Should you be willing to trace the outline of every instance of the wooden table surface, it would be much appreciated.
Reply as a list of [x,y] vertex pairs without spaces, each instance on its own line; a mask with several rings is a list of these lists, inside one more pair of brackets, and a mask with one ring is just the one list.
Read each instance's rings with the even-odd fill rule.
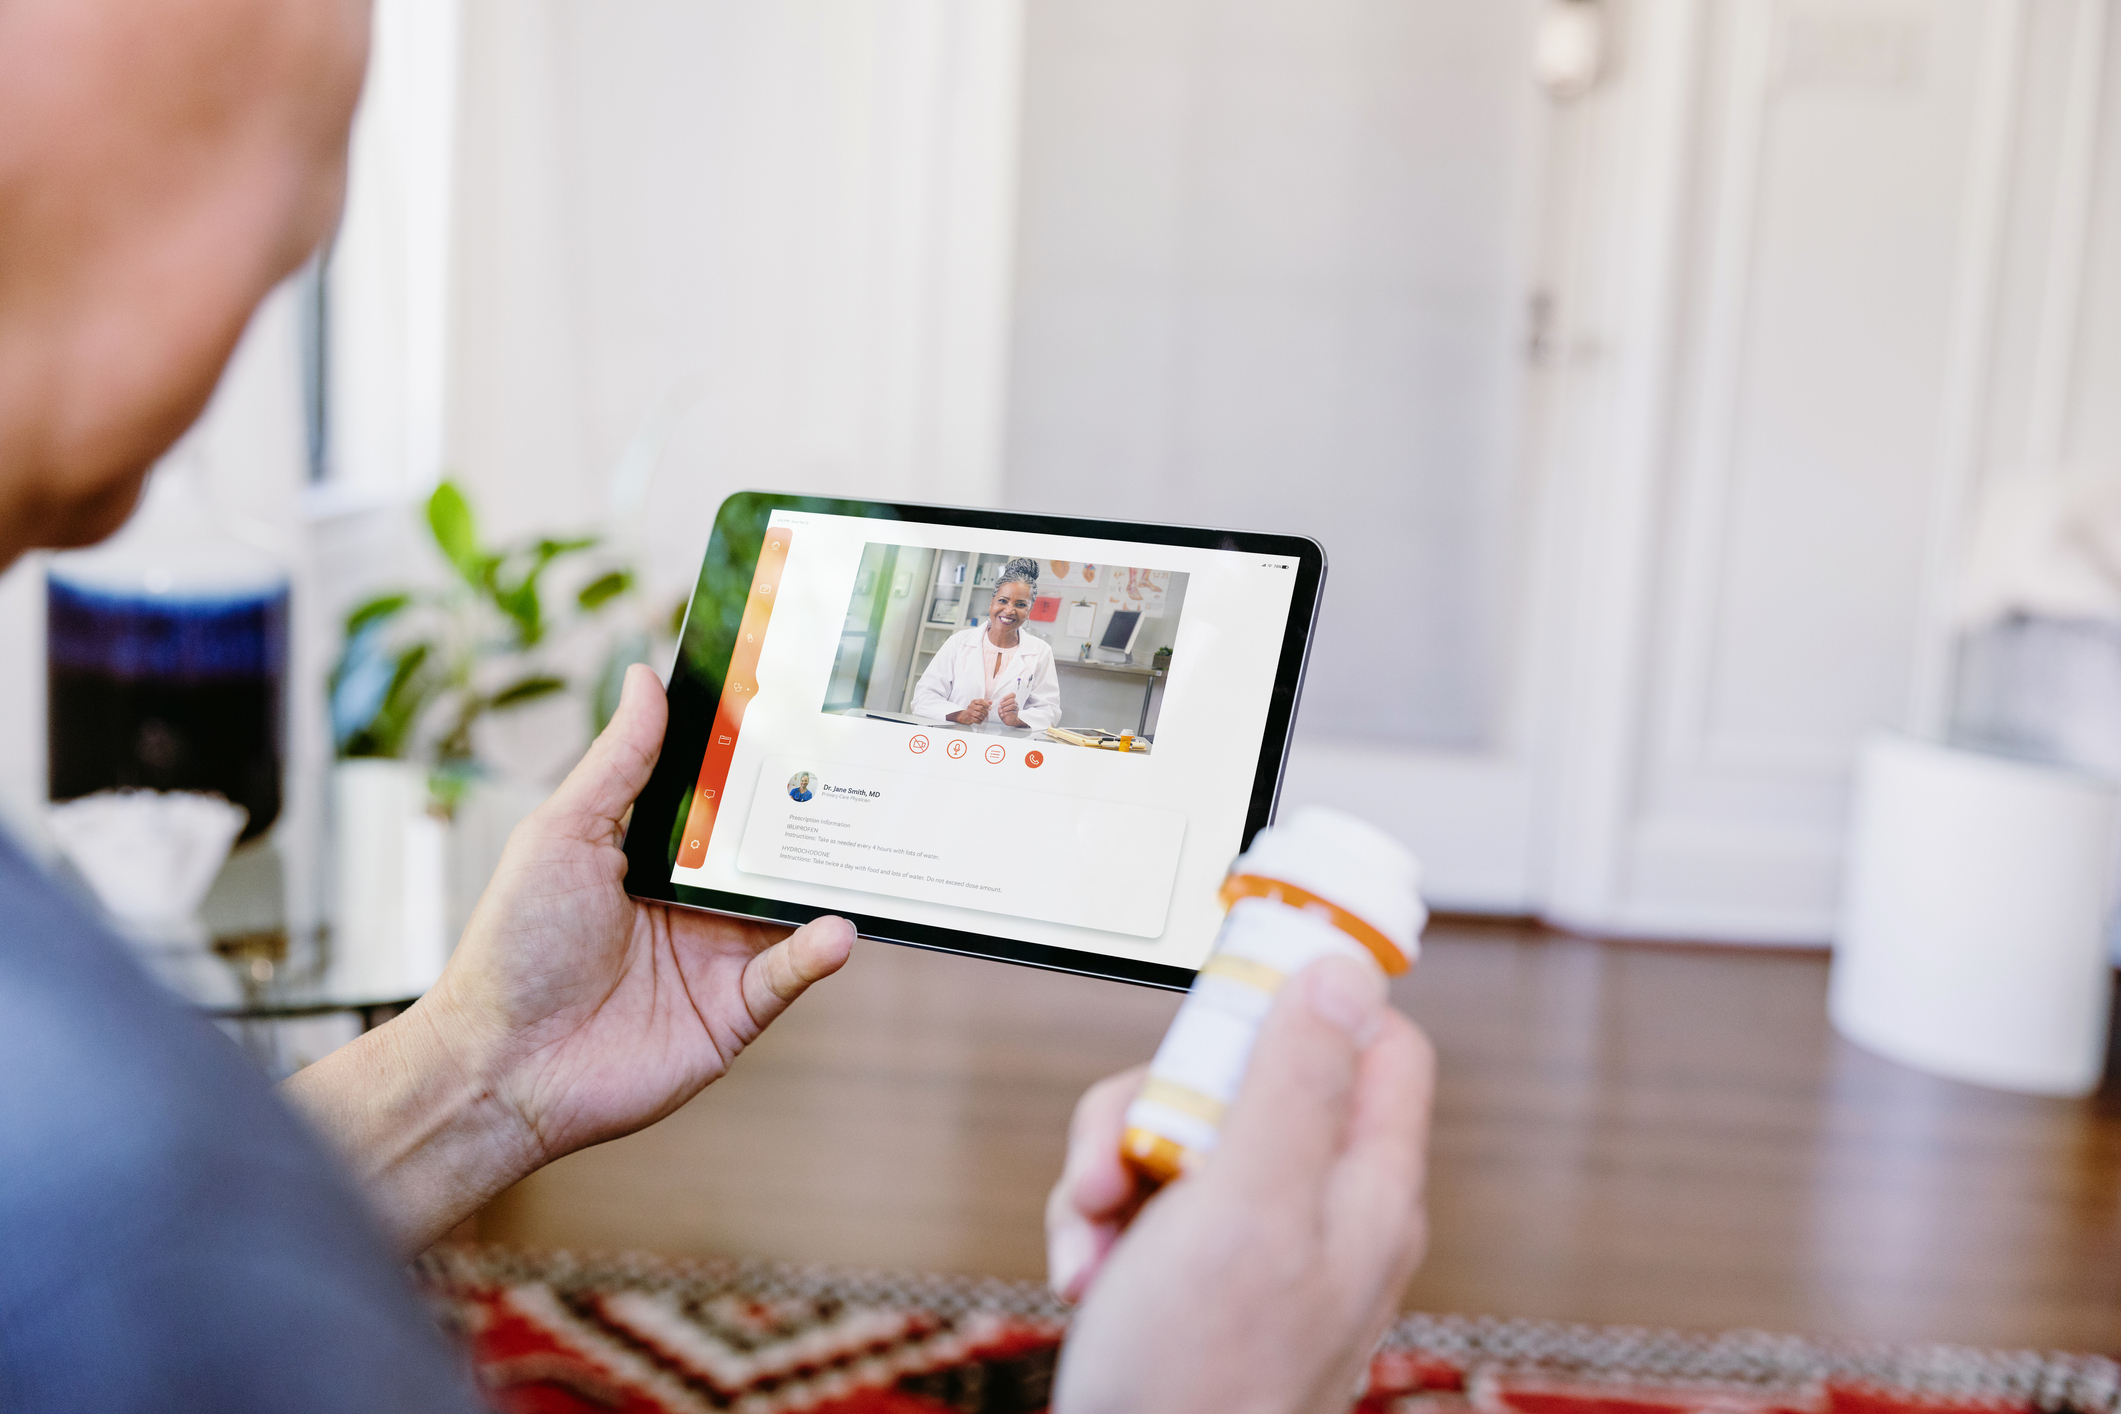
[[[1406,1296],[1415,1308],[1565,1319],[2109,1350],[2121,1347],[2121,1119],[2099,1105],[1985,1091],[1911,1072],[1840,1041],[1824,1020],[1825,957],[1815,953],[1592,943],[1511,925],[1448,921],[1431,927],[1422,963],[1395,995],[1436,1039],[1443,1065],[1431,1159],[1431,1253]],[[1035,1277],[1043,1273],[1039,1216],[1074,1098],[1094,1078],[1147,1056],[1178,1002],[1168,994],[865,943],[846,971],[799,1004],[716,1087],[655,1129],[561,1161],[496,1201],[480,1219],[482,1237],[530,1244],[734,1254]]]

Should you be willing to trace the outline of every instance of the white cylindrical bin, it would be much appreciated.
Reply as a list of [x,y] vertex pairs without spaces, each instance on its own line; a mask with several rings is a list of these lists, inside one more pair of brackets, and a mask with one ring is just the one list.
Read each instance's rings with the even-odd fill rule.
[[1833,961],[1829,1006],[1833,1023],[1847,1038],[1896,1061],[1962,1081],[2036,1094],[2081,1095],[2097,1087],[2104,1067],[2111,982],[2106,936],[2121,795],[2106,781],[2056,768],[1896,737],[1868,743],[1861,760],[1840,926]]

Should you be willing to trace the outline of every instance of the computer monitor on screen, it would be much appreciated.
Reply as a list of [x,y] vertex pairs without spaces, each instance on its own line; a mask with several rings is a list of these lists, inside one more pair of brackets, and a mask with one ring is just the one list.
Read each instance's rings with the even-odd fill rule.
[[1143,621],[1143,614],[1138,610],[1114,610],[1097,645],[1102,650],[1115,652],[1121,655],[1118,661],[1131,663],[1133,647]]

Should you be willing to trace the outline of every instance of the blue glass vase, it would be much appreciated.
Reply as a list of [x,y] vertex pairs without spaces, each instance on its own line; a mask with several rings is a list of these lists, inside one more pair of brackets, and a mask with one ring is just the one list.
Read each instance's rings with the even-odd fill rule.
[[123,787],[216,793],[249,812],[242,840],[264,835],[281,813],[289,599],[288,575],[274,556],[224,531],[205,506],[185,466],[158,469],[134,518],[116,536],[89,550],[54,556],[47,573],[49,791],[54,802]]

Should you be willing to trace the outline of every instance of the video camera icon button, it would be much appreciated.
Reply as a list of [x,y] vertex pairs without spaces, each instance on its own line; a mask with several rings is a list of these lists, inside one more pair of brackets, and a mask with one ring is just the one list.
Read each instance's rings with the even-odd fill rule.
[[909,739],[909,750],[916,754],[923,754],[930,748],[930,738],[924,734],[916,733]]
[[997,743],[989,746],[985,752],[985,759],[991,764],[999,764],[1006,760],[1007,753],[1006,748]]

